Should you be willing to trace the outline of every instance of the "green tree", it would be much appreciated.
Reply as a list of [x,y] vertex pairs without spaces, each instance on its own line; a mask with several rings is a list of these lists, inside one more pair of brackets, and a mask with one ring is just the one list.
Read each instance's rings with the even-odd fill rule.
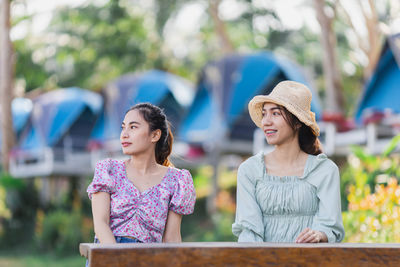
[[34,44],[28,41],[28,39],[22,39],[14,41],[15,52],[16,58],[16,65],[15,78],[17,83],[20,82],[25,86],[25,91],[28,92],[32,90],[43,86],[46,82],[48,78],[48,75],[43,65],[38,63],[33,60],[33,54],[37,45]]
[[89,5],[76,8],[67,7],[57,11],[54,16],[46,33],[46,41],[38,52],[44,54],[40,63],[44,65],[49,76],[55,79],[56,84],[61,87],[76,86],[91,89],[96,89],[101,87],[110,80],[122,74],[142,69],[150,64],[148,56],[155,52],[155,45],[149,36],[149,29],[144,28],[143,16],[130,13],[128,8],[118,0],[111,0],[103,6]]

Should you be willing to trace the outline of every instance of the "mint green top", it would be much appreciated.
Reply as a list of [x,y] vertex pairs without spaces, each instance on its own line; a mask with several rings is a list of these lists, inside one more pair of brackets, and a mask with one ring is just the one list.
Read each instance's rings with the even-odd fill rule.
[[237,183],[237,206],[235,222],[232,226],[233,234],[237,236],[239,242],[294,242],[298,235],[307,227],[324,232],[328,238],[328,242],[340,242],[344,236],[344,230],[341,213],[340,188],[340,177],[338,167],[322,153],[316,156],[309,155],[302,176],[276,176],[267,174],[264,159],[264,154],[261,152],[251,157],[241,164],[238,170]]

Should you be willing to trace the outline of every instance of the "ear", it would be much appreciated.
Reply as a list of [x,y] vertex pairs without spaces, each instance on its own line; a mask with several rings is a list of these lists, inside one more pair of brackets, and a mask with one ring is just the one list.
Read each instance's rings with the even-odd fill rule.
[[154,143],[158,142],[161,137],[161,130],[159,129],[154,130],[151,134],[151,142]]
[[300,129],[302,125],[300,124],[302,123],[296,123],[295,127],[295,131],[298,132]]

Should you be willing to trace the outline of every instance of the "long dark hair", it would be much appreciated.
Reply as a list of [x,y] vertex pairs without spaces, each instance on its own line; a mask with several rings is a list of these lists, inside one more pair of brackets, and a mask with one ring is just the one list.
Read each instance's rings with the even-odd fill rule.
[[294,131],[298,131],[298,135],[299,145],[301,150],[308,154],[317,155],[322,153],[322,146],[317,136],[314,135],[311,128],[302,122],[294,115],[290,112],[284,107],[280,105],[280,109],[283,111],[285,120]]
[[152,104],[148,103],[140,103],[131,107],[126,113],[133,110],[138,110],[138,111],[149,125],[150,132],[158,129],[161,131],[161,135],[160,139],[156,143],[155,151],[156,163],[166,166],[172,166],[172,163],[168,160],[172,150],[173,139],[173,135],[170,129],[170,124],[165,114],[161,108]]

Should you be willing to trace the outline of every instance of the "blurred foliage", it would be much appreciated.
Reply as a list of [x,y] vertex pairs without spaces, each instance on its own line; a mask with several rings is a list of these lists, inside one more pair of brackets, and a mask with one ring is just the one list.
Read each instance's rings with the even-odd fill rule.
[[75,253],[80,243],[88,243],[93,242],[93,223],[91,214],[87,207],[89,201],[86,194],[79,193],[79,180],[83,177],[73,177],[68,180],[68,188],[61,193],[58,193],[56,198],[48,205],[37,212],[35,228],[35,246],[42,251],[52,252],[61,256],[71,255]]
[[0,186],[6,189],[17,190],[22,190],[24,187],[24,181],[19,179],[16,179],[13,177],[8,173],[3,172],[3,173],[0,174]]
[[168,20],[176,14],[183,5],[184,4],[188,2],[190,2],[186,0],[155,0],[156,5],[155,6],[156,28],[159,35],[160,36],[164,35],[163,34],[164,27]]
[[400,242],[400,187],[398,183],[400,179],[400,170],[398,167],[400,163],[400,155],[393,153],[394,149],[400,145],[400,135],[397,135],[391,142],[382,154],[377,156],[371,155],[359,148],[354,148],[354,154],[349,157],[349,169],[345,174],[351,176],[353,182],[348,185],[348,211],[343,212],[343,219],[346,232],[345,242]]
[[14,42],[14,46],[16,57],[16,64],[15,68],[16,78],[15,76],[17,88],[19,86],[24,87],[26,91],[30,91],[37,88],[42,87],[45,85],[48,79],[49,75],[46,71],[43,64],[33,61],[33,54],[35,50],[36,45],[28,42],[25,40],[18,40]]
[[194,183],[196,190],[196,203],[194,213],[187,216],[183,216],[182,227],[182,235],[183,241],[190,242],[211,242],[236,241],[236,237],[233,236],[231,226],[234,220],[236,207],[235,203],[236,193],[236,170],[231,170],[222,166],[218,178],[219,191],[217,195],[216,202],[217,212],[211,216],[207,212],[206,206],[207,198],[211,192],[212,167],[207,165],[192,171]]
[[[11,213],[9,209],[7,208],[6,203],[6,191],[4,187],[0,187],[0,221],[4,219],[9,219],[11,215]],[[2,232],[2,228],[1,228],[0,229],[0,235]],[[0,228],[1,226],[0,224]]]
[[36,239],[38,246],[41,250],[50,251],[54,252],[60,255],[66,255],[75,253],[80,242],[92,242],[92,234],[93,230],[92,218],[85,216],[78,209],[71,212],[67,212],[63,210],[55,210],[45,215],[43,211],[39,211],[37,215],[36,235]]
[[204,198],[205,197],[209,195],[211,191],[211,185],[212,171],[213,171],[211,166],[206,165],[199,168],[192,170],[191,173],[192,173],[194,186],[196,190],[196,199]]
[[[32,36],[29,28],[25,38],[14,42],[17,58],[16,72],[17,84],[29,91],[39,87],[47,89],[62,87],[76,86],[93,90],[98,90],[112,79],[129,72],[155,68],[166,70],[194,81],[197,80],[197,74],[207,61],[222,57],[221,46],[209,10],[209,1],[157,0],[143,7],[140,0],[110,0],[101,2],[89,1],[79,7],[65,7],[56,11],[48,28],[40,37]],[[268,5],[249,0],[236,0],[240,8],[236,15],[228,18],[221,17],[235,50],[239,52],[251,52],[265,49],[286,57],[296,62],[304,68],[310,79],[315,81],[316,87],[320,89],[319,94],[324,99],[324,83],[322,69],[322,50],[318,33],[306,23],[297,29],[288,29],[280,19],[274,5]],[[355,100],[359,97],[363,84],[363,67],[354,47],[354,37],[349,32],[349,25],[341,15],[334,20],[334,27],[337,38],[337,54],[342,73],[343,86],[346,102],[346,115],[354,114]],[[168,47],[165,41],[167,36],[171,31],[168,27],[179,16],[181,11],[191,4],[195,4],[204,10],[197,28],[190,38],[191,43],[182,55],[177,56],[174,47]],[[23,21],[29,21],[32,17],[24,15],[20,17],[13,17],[13,25]],[[381,11],[379,19],[383,22],[390,20],[390,15]],[[312,8],[310,1],[300,1],[297,6]],[[384,11],[390,10],[388,3]],[[221,1],[221,11],[225,1]]]
[[[79,243],[84,242],[92,242],[93,238],[93,224],[87,197],[86,194],[82,195],[79,191],[79,178],[75,177],[69,178],[66,183],[59,183],[54,185],[65,187],[65,190],[57,189],[57,194],[54,196],[55,202],[51,197],[48,202],[39,202],[38,188],[43,188],[41,182],[43,178],[39,179],[16,179],[7,174],[0,175],[0,246],[3,251],[17,251],[23,249],[32,253],[45,251],[60,256],[75,254]],[[57,179],[59,178],[53,177],[50,179]]]
[[[33,236],[36,211],[39,205],[38,196],[37,192],[33,184],[32,180],[24,180],[16,179],[7,174],[3,174],[0,176],[0,246],[3,247],[10,248],[17,245],[26,245],[28,240]],[[5,209],[1,208],[4,203],[5,205]]]
[[144,69],[153,66],[157,60],[158,55],[157,50],[158,46],[157,38],[152,38],[150,29],[145,27],[146,23],[143,14],[138,14],[129,10],[120,0],[111,0],[102,6],[91,4],[74,8],[70,7],[65,7],[56,10],[49,27],[40,40],[29,35],[24,39],[16,42],[15,46],[18,59],[17,61],[16,76],[25,83],[27,91],[40,87],[50,89],[57,87],[65,87],[76,86],[84,88],[98,90],[112,79],[126,73]]
[[231,230],[231,226],[234,220],[234,213],[230,212],[221,211],[219,210],[215,215],[211,216],[207,214],[206,209],[206,197],[196,199],[196,204],[195,209],[193,214],[187,216],[183,216],[182,225],[182,240],[185,242],[212,242],[235,241],[236,239],[233,235]]
[[[178,58],[164,43],[166,25],[175,18],[186,4],[200,2],[206,6],[208,1],[155,0],[155,9],[151,11],[143,9],[137,1],[109,0],[96,5],[91,3],[76,7],[65,7],[56,11],[48,29],[39,37],[28,34],[24,39],[13,41],[16,52],[16,85],[25,87],[27,92],[39,87],[47,89],[59,87],[77,86],[97,91],[112,79],[125,73],[153,68],[165,69],[194,81],[201,67],[208,61],[222,56],[218,38],[207,8],[197,34],[192,37],[197,40],[197,48]],[[76,250],[78,240],[89,241],[90,201],[75,197],[76,185],[68,192],[60,195],[46,207],[41,207],[39,213],[36,188],[32,181],[21,181],[3,175],[0,180],[0,244],[8,244],[7,239],[17,243],[20,237],[30,238],[36,224],[36,240],[43,249],[52,249],[51,244],[60,251]],[[342,193],[348,193],[348,197],[342,197],[342,206],[349,207],[349,211],[344,213],[347,240],[383,240],[385,235],[384,229],[389,229],[395,235],[397,230],[384,224],[395,218],[398,205],[392,197],[397,194],[398,186],[395,181],[400,178],[399,157],[389,148],[380,156],[372,156],[355,147],[354,154],[349,157],[350,165],[342,174]],[[252,0],[238,0],[243,6],[243,10],[237,17],[224,20],[229,37],[238,52],[248,52],[266,49],[291,59],[304,67],[309,77],[316,82],[316,87],[324,88],[322,69],[322,50],[318,34],[306,26],[293,30],[286,29],[271,5],[258,5]],[[226,169],[221,170],[218,182],[220,189],[216,201],[218,212],[215,216],[208,216],[206,210],[206,197],[210,194],[212,170],[208,165],[193,170],[197,201],[194,214],[183,218],[182,229],[184,241],[222,241],[235,240],[231,232],[231,225],[234,219],[236,172]],[[356,59],[346,31],[348,26],[340,20],[335,20],[335,31],[337,35],[337,47],[346,99],[346,114],[352,114],[363,83],[363,68]],[[31,17],[13,18],[14,25]],[[398,142],[398,138],[392,142],[392,148]],[[320,90],[320,96],[324,97],[324,92]],[[388,209],[385,213],[383,207]]]
[[47,43],[43,50],[44,56],[47,51],[52,51],[43,63],[47,64],[49,73],[57,78],[59,86],[63,87],[72,86],[79,86],[85,88],[102,88],[109,80],[125,73],[134,71],[143,67],[147,59],[146,54],[149,54],[148,48],[152,46],[147,32],[143,25],[144,21],[142,16],[129,14],[127,9],[117,0],[113,0],[102,6],[89,5],[76,8],[64,8],[57,11],[48,30],[48,34],[53,41]]
[[4,221],[10,219],[11,215],[11,213],[8,207],[7,208],[6,197],[6,189],[2,186],[0,186],[0,237],[3,236],[4,232],[4,228],[3,227]]
[[0,266],[9,267],[42,267],[46,266],[57,267],[80,267],[85,266],[85,258],[76,253],[74,255],[62,257],[58,255],[51,253],[39,253],[41,254],[34,253],[30,253],[25,250],[19,251],[12,251],[0,252]]

